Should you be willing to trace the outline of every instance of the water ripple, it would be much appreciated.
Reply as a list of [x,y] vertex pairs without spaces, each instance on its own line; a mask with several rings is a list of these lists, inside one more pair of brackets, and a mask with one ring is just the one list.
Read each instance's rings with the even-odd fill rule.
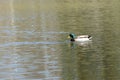
[[39,44],[61,44],[65,42],[9,42],[11,43],[0,44],[0,47],[6,46],[5,47],[9,46],[13,46],[26,45]]

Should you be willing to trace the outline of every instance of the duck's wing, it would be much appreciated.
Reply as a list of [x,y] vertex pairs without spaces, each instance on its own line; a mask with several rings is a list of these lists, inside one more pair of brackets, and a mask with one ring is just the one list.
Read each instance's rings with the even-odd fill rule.
[[81,35],[76,38],[88,38],[90,36],[88,35]]

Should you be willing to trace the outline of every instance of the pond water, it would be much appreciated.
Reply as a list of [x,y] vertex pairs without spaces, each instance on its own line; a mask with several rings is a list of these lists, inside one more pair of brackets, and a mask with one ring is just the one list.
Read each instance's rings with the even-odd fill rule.
[[[120,4],[120,0],[111,0],[113,1],[107,0],[1,0],[0,3],[0,80],[120,80],[120,35],[120,26],[119,28],[120,22],[120,8],[119,10]],[[77,35],[88,34],[92,36],[92,41],[88,42],[82,42],[78,43],[74,42],[72,44],[67,37],[69,33],[73,33]]]

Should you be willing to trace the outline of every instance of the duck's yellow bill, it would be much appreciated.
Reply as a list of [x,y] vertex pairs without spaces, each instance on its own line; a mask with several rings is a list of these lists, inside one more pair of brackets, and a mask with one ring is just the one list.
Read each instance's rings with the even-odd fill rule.
[[70,38],[70,36],[67,37]]

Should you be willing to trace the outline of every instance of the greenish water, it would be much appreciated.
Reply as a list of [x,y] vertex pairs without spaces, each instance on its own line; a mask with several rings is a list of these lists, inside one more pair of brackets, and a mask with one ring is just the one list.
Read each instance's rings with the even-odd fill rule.
[[[113,1],[107,0],[34,0],[36,1],[30,0],[1,0],[0,3],[0,79],[5,80],[120,80],[120,49],[119,45],[120,41],[120,33],[119,28],[120,22],[120,0],[111,0]],[[91,42],[71,43],[67,37],[71,32],[77,35],[82,34],[90,34],[93,38]]]

